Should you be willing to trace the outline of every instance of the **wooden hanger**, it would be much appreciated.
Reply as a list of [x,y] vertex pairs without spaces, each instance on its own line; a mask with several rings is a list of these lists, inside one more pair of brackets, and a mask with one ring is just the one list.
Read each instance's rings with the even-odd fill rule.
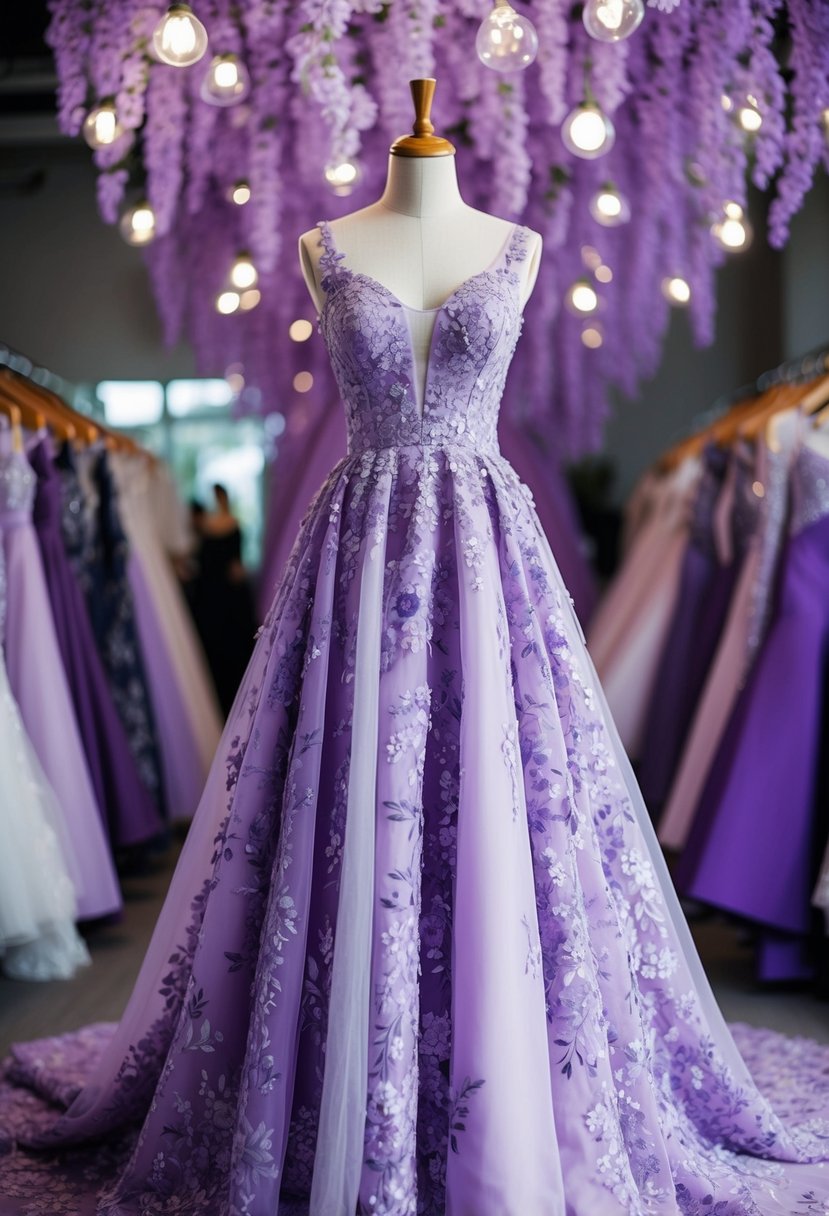
[[15,404],[4,400],[0,396],[0,413],[7,417],[12,431],[18,431],[22,424],[21,412],[19,407]]
[[[29,429],[38,430],[48,425],[56,437],[62,440],[75,440],[77,432],[74,422],[61,411],[56,410],[48,399],[30,382],[6,368],[1,368],[0,373],[0,388],[5,396],[20,407],[24,423]],[[35,418],[39,420],[38,426],[34,425]]]
[[22,425],[34,432],[40,431],[46,427],[46,417],[42,410],[28,400],[19,397],[9,390],[5,382],[0,379],[0,408],[10,417],[13,410],[18,426]]
[[54,391],[43,386],[34,386],[57,411],[63,414],[74,427],[81,442],[87,445],[94,443],[98,439],[99,429],[94,421],[69,405]]
[[791,409],[799,405],[803,399],[804,385],[795,383],[785,383],[773,387],[764,397],[759,408],[739,424],[738,431],[739,436],[755,443],[763,435],[770,437],[769,429],[775,416],[780,413]]
[[716,443],[722,447],[728,446],[736,436],[738,424],[759,407],[766,397],[762,396],[740,401],[725,414],[708,424],[699,431],[683,439],[662,456],[658,462],[658,467],[662,472],[677,467],[684,459],[699,454],[708,443]]

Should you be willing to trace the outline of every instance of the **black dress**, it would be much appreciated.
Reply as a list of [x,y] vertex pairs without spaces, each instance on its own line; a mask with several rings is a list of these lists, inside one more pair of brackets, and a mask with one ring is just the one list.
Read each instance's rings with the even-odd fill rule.
[[193,593],[194,614],[224,713],[228,714],[252,652],[257,626],[250,587],[247,579],[236,574],[243,569],[241,560],[242,536],[238,526],[224,535],[202,534],[199,552],[199,572],[194,582]]

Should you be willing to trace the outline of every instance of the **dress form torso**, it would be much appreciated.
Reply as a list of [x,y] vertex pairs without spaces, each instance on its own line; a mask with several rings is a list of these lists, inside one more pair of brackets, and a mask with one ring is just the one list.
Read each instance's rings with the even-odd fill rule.
[[[459,192],[454,157],[410,158],[390,155],[386,187],[380,201],[332,223],[337,246],[350,270],[362,274],[382,284],[403,306],[407,316],[421,405],[423,398],[427,362],[437,313],[456,289],[494,263],[512,234],[513,224],[467,206]],[[320,311],[326,295],[321,285],[320,258],[323,252],[318,227],[302,235],[299,244],[301,266],[310,294]],[[541,238],[533,232],[526,259],[521,265],[521,308],[526,304],[536,280],[541,252]]]

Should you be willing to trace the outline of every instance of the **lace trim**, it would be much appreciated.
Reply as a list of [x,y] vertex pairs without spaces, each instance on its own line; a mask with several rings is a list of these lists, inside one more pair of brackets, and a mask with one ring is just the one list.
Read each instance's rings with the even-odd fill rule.
[[527,258],[529,235],[529,230],[524,226],[516,225],[507,246],[504,256],[505,270],[510,271],[513,262],[521,263]]
[[318,244],[323,250],[319,263],[320,271],[322,272],[320,282],[324,291],[328,292],[328,284],[337,277],[342,268],[338,265],[344,260],[345,255],[337,250],[329,222],[321,219],[317,225],[320,235]]

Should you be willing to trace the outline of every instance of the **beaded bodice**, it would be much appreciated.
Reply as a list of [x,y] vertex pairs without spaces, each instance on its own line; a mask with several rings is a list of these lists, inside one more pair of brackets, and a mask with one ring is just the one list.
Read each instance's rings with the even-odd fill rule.
[[435,312],[435,320],[427,363],[423,399],[419,401],[408,314],[419,311],[405,306],[381,283],[344,265],[344,255],[336,249],[329,224],[319,223],[323,252],[320,262],[325,297],[319,323],[346,411],[349,453],[388,447],[464,445],[480,451],[496,449],[498,413],[506,376],[521,329],[520,278],[513,266],[526,257],[528,230],[516,225],[495,262],[459,286]]
[[37,479],[24,454],[13,449],[11,432],[7,431],[0,431],[0,528],[6,528],[30,521]]

